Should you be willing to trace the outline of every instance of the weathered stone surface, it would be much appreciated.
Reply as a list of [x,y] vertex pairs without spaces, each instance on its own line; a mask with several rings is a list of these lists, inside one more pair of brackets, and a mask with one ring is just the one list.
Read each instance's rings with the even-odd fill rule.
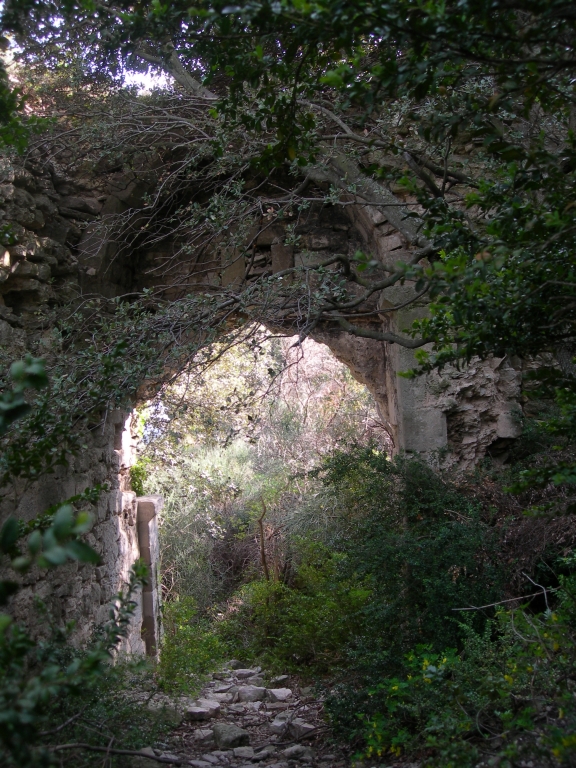
[[211,693],[212,700],[219,702],[221,704],[229,704],[233,702],[235,697],[235,692],[231,692],[227,693]]
[[212,729],[204,728],[199,728],[194,731],[193,736],[194,740],[198,743],[204,747],[209,746],[214,743],[214,734]]
[[267,689],[267,696],[271,702],[283,702],[288,700],[292,695],[292,690],[287,688],[279,688],[275,689]]
[[197,700],[197,707],[208,709],[211,717],[218,715],[220,712],[220,703],[212,699],[206,698],[201,698]]
[[282,751],[282,753],[286,758],[291,759],[303,760],[308,761],[312,761],[314,756],[313,750],[308,747],[299,744],[295,744]]
[[259,669],[244,669],[240,668],[235,670],[235,675],[238,679],[242,679],[251,677],[259,673]]
[[270,729],[274,734],[279,735],[284,733],[287,729],[287,722],[290,718],[292,713],[288,712],[283,712],[276,715],[273,721],[271,721],[269,725]]
[[253,762],[259,762],[267,759],[271,757],[277,750],[276,746],[269,744],[263,747],[256,750],[253,758],[252,759]]
[[315,726],[307,722],[301,718],[294,718],[289,724],[289,729],[290,734],[293,738],[298,739],[316,730]]
[[254,749],[250,746],[244,746],[240,747],[234,748],[233,753],[235,758],[241,758],[252,759],[254,755]]
[[[220,752],[217,754],[203,754],[201,759],[204,760],[212,765],[220,765],[223,763],[220,759]],[[221,753],[224,754],[226,753]]]
[[233,724],[225,723],[216,723],[213,729],[214,739],[219,749],[231,749],[243,746],[249,746],[250,736],[247,731]]
[[240,702],[252,702],[263,701],[266,695],[266,688],[250,685],[240,687],[238,691],[238,698]]
[[228,692],[234,687],[234,683],[229,683],[225,684],[220,684],[215,686],[214,689],[214,693],[219,694],[223,694]]
[[210,708],[197,706],[193,706],[186,709],[185,714],[185,718],[190,721],[204,721],[208,720],[214,715]]

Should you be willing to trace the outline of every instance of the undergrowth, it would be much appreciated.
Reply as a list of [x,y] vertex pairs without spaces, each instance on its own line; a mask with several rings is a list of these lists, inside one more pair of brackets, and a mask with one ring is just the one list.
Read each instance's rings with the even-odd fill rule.
[[225,659],[228,650],[226,645],[214,631],[211,623],[207,618],[199,616],[194,599],[190,597],[183,597],[163,605],[163,622],[164,634],[161,657],[157,672],[157,681],[161,689],[173,693],[198,694],[207,674],[213,671],[216,666]]

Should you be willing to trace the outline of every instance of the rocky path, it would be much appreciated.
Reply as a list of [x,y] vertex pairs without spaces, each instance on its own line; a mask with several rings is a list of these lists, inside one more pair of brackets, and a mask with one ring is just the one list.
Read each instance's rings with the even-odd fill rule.
[[[290,768],[310,766],[317,768],[343,768],[350,764],[343,754],[330,743],[328,729],[322,715],[322,702],[313,696],[310,688],[300,687],[298,681],[285,675],[268,679],[259,667],[245,670],[238,661],[230,661],[222,671],[214,674],[195,701],[180,699],[178,705],[183,720],[163,749],[146,749],[151,758],[144,757],[132,759],[131,768],[150,768],[160,762],[206,768],[224,767],[237,768]],[[158,707],[164,706],[163,696],[151,701],[147,704]]]

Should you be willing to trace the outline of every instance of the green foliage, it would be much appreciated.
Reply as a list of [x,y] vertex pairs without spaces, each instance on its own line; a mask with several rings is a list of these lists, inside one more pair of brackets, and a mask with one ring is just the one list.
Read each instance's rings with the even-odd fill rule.
[[[120,643],[128,634],[135,607],[134,597],[147,578],[147,569],[140,561],[132,568],[129,585],[111,602],[109,622],[98,628],[97,635],[87,649],[73,649],[66,631],[56,630],[56,642],[37,641],[23,628],[14,623],[8,614],[0,614],[0,754],[4,765],[24,768],[52,763],[54,747],[47,738],[78,718],[78,713],[56,727],[52,718],[61,714],[61,701],[84,696],[84,710],[98,696],[107,675],[108,666]],[[75,512],[72,503],[97,499],[100,489],[92,489],[46,511],[37,519],[24,524],[11,517],[5,521],[0,531],[0,554],[14,574],[25,574],[34,566],[46,569],[56,568],[72,560],[88,564],[99,563],[99,555],[80,538],[92,528],[92,516],[85,512]],[[24,400],[23,392],[28,388],[41,389],[48,386],[43,361],[28,359],[12,364],[11,373],[15,385],[4,392],[1,427],[5,433],[14,421],[34,412],[33,407]],[[4,578],[0,583],[0,605],[4,605],[22,586],[17,580]],[[14,453],[14,461],[25,462],[25,457]]]
[[119,593],[111,605],[109,621],[99,629],[96,640],[85,651],[74,651],[70,645],[37,643],[25,630],[13,624],[3,631],[0,642],[0,752],[7,764],[16,768],[46,764],[51,751],[46,736],[46,727],[54,724],[49,715],[58,710],[57,703],[64,698],[96,693],[110,661],[121,640],[127,636],[135,605],[133,598],[147,576],[144,564],[135,564],[126,590]]
[[[288,347],[262,333],[245,343],[228,350],[206,370],[189,370],[147,408],[141,455],[149,475],[142,489],[147,493],[159,493],[165,498],[160,531],[163,587],[166,597],[193,596],[201,613],[225,597],[261,569],[254,541],[263,500],[267,506],[266,521],[268,533],[288,526],[294,531],[303,519],[309,481],[303,475],[323,455],[351,439],[361,440],[365,422],[376,417],[374,404],[368,393],[353,380],[349,372],[319,346],[307,341],[304,347],[304,359],[297,366],[287,367],[292,360]],[[283,569],[283,545],[279,543],[278,551],[270,551],[271,568]]]
[[227,615],[217,623],[218,634],[226,639],[231,648],[241,648],[243,655],[261,657],[267,666],[286,671],[298,671],[311,676],[328,673],[342,658],[343,649],[364,623],[362,610],[371,597],[370,585],[357,578],[339,576],[342,556],[329,552],[325,547],[299,542],[298,563],[294,577],[290,584],[274,580],[259,580],[246,585],[230,600]]
[[357,447],[334,455],[326,460],[321,471],[322,481],[339,514],[339,528],[335,532],[334,545],[346,554],[349,571],[373,581],[373,599],[366,608],[370,633],[360,641],[363,653],[372,648],[367,660],[375,675],[382,665],[389,667],[417,642],[428,642],[437,652],[447,645],[458,645],[461,629],[453,620],[453,608],[491,603],[500,593],[505,573],[499,561],[497,540],[494,530],[482,520],[480,507],[420,461],[401,458],[391,460],[385,454],[370,448]]
[[139,496],[145,496],[144,485],[148,477],[147,461],[144,459],[140,459],[135,464],[130,467],[130,481],[132,490]]
[[[157,689],[153,677],[153,670],[140,660],[116,659],[113,664],[104,665],[95,684],[76,689],[72,695],[57,697],[46,704],[45,728],[58,727],[67,723],[50,741],[57,742],[61,745],[79,743],[101,748],[111,743],[119,749],[138,750],[164,740],[175,725],[174,713],[167,709],[143,706],[142,697],[151,698]],[[68,749],[54,750],[53,763],[74,768],[102,768],[102,752]],[[42,644],[42,660],[56,658],[58,664],[73,660],[70,656],[70,647],[64,642],[53,639]],[[125,768],[130,758],[125,755],[111,755],[109,764],[115,768]]]
[[5,390],[0,401],[0,435],[4,434],[13,422],[30,412],[31,406],[26,402],[24,394],[27,389],[39,390],[47,386],[48,381],[45,369],[44,361],[34,359],[30,355],[24,360],[13,363],[10,369],[10,375],[14,385],[9,389]]
[[558,609],[537,616],[523,610],[501,611],[481,635],[469,630],[460,655],[451,650],[435,655],[427,646],[419,646],[405,657],[403,674],[382,680],[370,690],[372,714],[363,716],[368,756],[382,757],[425,749],[428,756],[423,765],[447,768],[471,768],[487,757],[509,766],[534,759],[538,765],[570,765],[576,750],[573,734],[576,720],[573,692],[576,655],[574,576],[565,579]]
[[531,394],[553,400],[556,407],[553,413],[547,414],[540,425],[540,430],[553,449],[540,465],[523,469],[509,489],[517,494],[529,489],[544,489],[549,486],[561,487],[563,492],[560,498],[530,508],[530,512],[540,514],[570,514],[576,510],[576,498],[574,492],[576,481],[576,463],[574,459],[574,440],[576,424],[576,378],[554,369],[542,369],[530,378],[537,381],[538,386]]
[[199,616],[194,600],[190,597],[183,597],[178,600],[164,603],[162,616],[164,632],[160,662],[157,672],[158,683],[161,688],[170,692],[179,692],[192,695],[198,692],[207,674],[224,661],[228,648],[215,633],[209,622]]

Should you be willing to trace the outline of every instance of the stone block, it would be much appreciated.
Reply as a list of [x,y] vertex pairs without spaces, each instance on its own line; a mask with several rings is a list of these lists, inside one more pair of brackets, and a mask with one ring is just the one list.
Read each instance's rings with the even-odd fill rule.
[[272,265],[272,272],[277,273],[294,267],[294,248],[280,243],[273,243],[271,247]]
[[316,727],[300,718],[294,718],[289,724],[288,730],[293,738],[297,739],[301,738],[306,735],[315,731]]
[[188,707],[185,712],[185,718],[190,721],[205,721],[209,720],[212,716],[212,712],[209,708],[197,706]]
[[283,734],[287,728],[287,722],[291,716],[291,712],[283,712],[276,715],[274,719],[269,725],[270,729],[274,734],[279,735]]
[[233,752],[235,758],[243,758],[251,760],[254,756],[254,749],[250,746],[243,746],[241,747],[234,748]]
[[214,734],[212,729],[206,728],[199,728],[194,731],[193,737],[196,742],[203,746],[208,746],[214,743]]
[[216,723],[213,729],[214,739],[219,749],[233,749],[242,746],[248,746],[250,741],[250,736],[247,731],[233,724],[227,723]]
[[241,702],[252,702],[263,701],[266,695],[266,688],[250,685],[240,687],[238,691],[238,700]]
[[260,669],[251,669],[237,668],[235,671],[235,676],[239,679],[243,679],[247,678],[252,677],[259,673]]
[[268,699],[272,702],[284,702],[288,700],[292,695],[292,690],[287,688],[280,688],[276,689],[268,689],[267,694]]
[[219,702],[211,699],[205,698],[199,698],[196,703],[198,707],[204,708],[209,710],[211,714],[211,717],[217,716],[220,712],[220,706]]

